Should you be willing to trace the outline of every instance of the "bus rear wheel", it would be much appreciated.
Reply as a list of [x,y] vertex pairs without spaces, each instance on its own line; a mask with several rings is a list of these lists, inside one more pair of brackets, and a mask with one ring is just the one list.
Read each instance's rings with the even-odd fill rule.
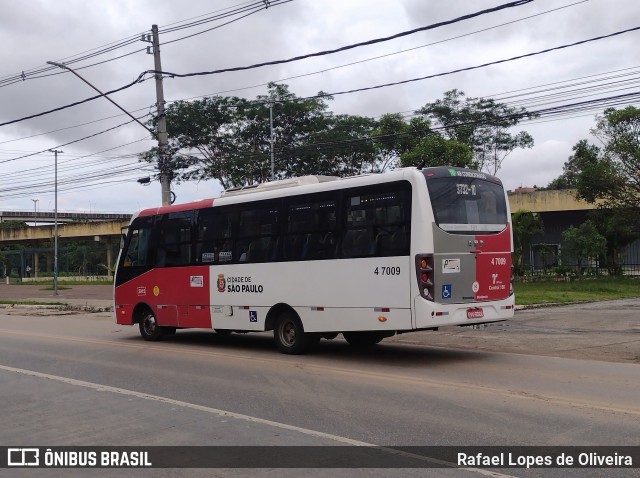
[[357,347],[369,347],[377,344],[383,340],[384,338],[388,336],[387,334],[378,332],[344,332],[343,336],[348,343],[352,346]]
[[303,354],[307,352],[311,346],[319,340],[320,335],[316,334],[305,333],[303,326],[298,316],[293,311],[286,311],[281,313],[274,327],[274,339],[279,350],[285,354]]
[[164,328],[159,326],[153,312],[147,309],[143,313],[140,320],[139,325],[140,334],[144,340],[149,341],[156,341],[160,340],[165,333]]

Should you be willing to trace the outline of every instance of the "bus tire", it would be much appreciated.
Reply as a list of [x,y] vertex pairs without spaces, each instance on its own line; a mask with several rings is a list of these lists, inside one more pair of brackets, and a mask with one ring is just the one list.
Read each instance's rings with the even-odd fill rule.
[[[303,326],[298,316],[292,311],[288,310],[282,312],[277,319],[274,329],[274,339],[279,350],[285,354],[302,354],[306,353],[314,342],[317,342],[316,338],[316,334],[305,333]],[[317,337],[319,340],[319,334]]]
[[143,339],[147,341],[157,341],[161,339],[165,332],[163,327],[160,327],[157,323],[156,318],[151,310],[147,309],[142,313],[139,324],[140,333]]
[[225,336],[230,335],[232,332],[232,330],[226,329],[214,329],[214,330],[218,335]]
[[387,335],[383,333],[375,332],[344,332],[343,335],[344,339],[352,346],[357,347],[369,347],[377,344],[383,340]]

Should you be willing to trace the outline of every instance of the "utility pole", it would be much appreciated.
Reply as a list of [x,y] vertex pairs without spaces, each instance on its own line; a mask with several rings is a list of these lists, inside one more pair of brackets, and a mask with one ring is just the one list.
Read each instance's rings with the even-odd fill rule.
[[155,73],[155,81],[157,102],[156,105],[158,121],[157,126],[158,150],[159,154],[158,165],[161,186],[162,206],[171,205],[170,172],[168,154],[169,153],[168,142],[168,138],[166,124],[165,105],[162,74],[158,72],[162,71],[160,52],[160,47],[158,30],[158,26],[154,24],[152,28],[151,40],[143,35],[143,41],[151,42],[152,46],[147,48],[147,53],[154,55],[154,70],[159,73]]
[[273,118],[273,103],[269,103],[270,121],[270,143],[271,165],[271,180],[273,181],[275,178],[275,174],[274,151],[274,141]]
[[55,160],[54,161],[54,204],[54,280],[53,278],[54,295],[58,295],[58,218],[57,211],[58,213],[57,200],[57,189],[58,185],[57,176],[57,159],[58,153],[62,153],[64,151],[56,150],[48,150],[54,153]]

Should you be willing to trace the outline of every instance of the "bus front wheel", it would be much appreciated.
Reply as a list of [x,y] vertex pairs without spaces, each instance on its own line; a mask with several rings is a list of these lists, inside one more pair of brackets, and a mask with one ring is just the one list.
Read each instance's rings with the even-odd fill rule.
[[311,346],[321,337],[316,334],[305,333],[302,323],[296,314],[291,311],[281,313],[274,328],[274,338],[279,351],[285,354],[302,354],[308,351]]
[[164,334],[163,326],[161,328],[157,323],[156,317],[154,315],[150,310],[145,310],[142,315],[139,324],[140,333],[143,339],[147,341],[156,341],[161,339]]

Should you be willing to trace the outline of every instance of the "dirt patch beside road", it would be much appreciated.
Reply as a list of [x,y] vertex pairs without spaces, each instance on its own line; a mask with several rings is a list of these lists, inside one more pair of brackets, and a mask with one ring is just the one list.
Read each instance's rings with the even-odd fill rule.
[[515,318],[510,321],[488,325],[484,328],[478,329],[455,327],[444,327],[436,332],[419,332],[398,335],[384,341],[491,351],[617,362],[640,363],[640,299],[621,300],[587,303],[564,306],[539,308],[516,311]]
[[112,300],[113,292],[113,285],[65,285],[62,281],[59,285],[58,295],[56,297],[50,285],[12,285],[0,284],[0,300],[14,300],[21,301],[33,299],[50,302],[63,302],[67,299],[102,300]]

